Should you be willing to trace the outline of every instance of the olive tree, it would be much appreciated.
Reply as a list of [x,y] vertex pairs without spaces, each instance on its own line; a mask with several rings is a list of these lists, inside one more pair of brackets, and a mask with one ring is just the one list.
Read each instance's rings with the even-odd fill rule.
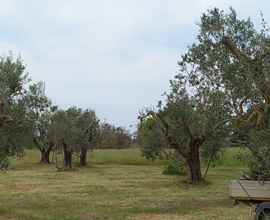
[[[250,19],[242,20],[238,19],[236,11],[231,7],[229,13],[225,13],[221,10],[215,8],[203,14],[200,22],[197,23],[199,27],[199,33],[197,37],[198,42],[193,44],[188,48],[188,52],[182,55],[181,59],[178,63],[180,67],[180,72],[176,77],[176,84],[187,83],[184,85],[190,89],[190,95],[201,102],[201,107],[207,113],[209,122],[211,121],[213,128],[213,133],[224,130],[231,131],[238,129],[244,125],[248,125],[249,134],[256,146],[260,142],[262,144],[267,131],[263,131],[263,123],[270,107],[270,86],[269,81],[270,77],[270,45],[269,30],[261,12],[262,24],[262,29],[257,31]],[[255,125],[256,131],[250,127]],[[212,103],[208,101],[212,99]]]
[[[245,20],[238,19],[235,10],[231,7],[228,13],[224,13],[221,9],[213,8],[202,14],[201,19],[197,24],[199,27],[199,33],[196,37],[197,41],[188,47],[188,51],[182,55],[178,63],[180,71],[171,82],[171,92],[167,97],[166,108],[161,112],[148,111],[145,115],[141,115],[140,119],[150,115],[160,121],[160,128],[166,140],[186,158],[187,163],[193,164],[190,168],[190,174],[191,180],[201,180],[199,164],[199,153],[198,149],[204,144],[205,148],[214,149],[207,152],[210,159],[214,156],[221,142],[227,135],[226,131],[233,131],[238,128],[241,123],[249,123],[252,119],[256,119],[256,127],[258,131],[262,130],[262,122],[270,106],[269,66],[270,39],[267,34],[268,30],[262,16],[262,30],[258,32],[249,18]],[[186,152],[182,146],[187,143],[185,140],[179,140],[184,135],[174,136],[175,131],[188,135],[188,147]],[[195,162],[191,162],[191,158],[197,158]]]
[[41,114],[40,115],[37,121],[35,122],[34,126],[33,142],[36,147],[37,147],[41,154],[41,159],[39,163],[50,163],[50,155],[53,150],[54,150],[54,146],[52,141],[50,138],[48,130],[51,122],[51,118],[53,114],[58,108],[58,106],[50,106],[50,108],[48,108]]
[[[65,138],[70,135],[69,129],[68,131],[69,125],[67,115],[65,111],[60,109],[59,109],[51,115],[50,120],[50,122],[48,126],[48,135],[55,149],[55,152],[61,152],[62,154],[62,148],[64,152],[63,166],[66,167],[72,167],[72,153],[70,148],[68,151]],[[56,160],[56,167],[58,167],[57,161],[57,157]]]
[[[33,84],[29,84],[31,80],[28,73],[25,73],[26,66],[24,65],[21,57],[14,59],[12,52],[7,56],[3,55],[0,59],[0,136],[1,140],[0,149],[0,167],[3,167],[3,163],[7,168],[8,163],[7,157],[18,154],[21,155],[22,149],[22,145],[26,131],[32,131],[29,126],[38,119],[39,113],[43,111],[50,102],[45,95],[45,87],[44,83],[40,82]],[[29,87],[27,88],[28,83]]]
[[[167,99],[166,104],[163,108],[156,112],[152,110],[147,110],[138,117],[142,120],[147,117],[147,123],[141,123],[140,133],[142,136],[142,142],[141,146],[143,154],[148,158],[154,159],[162,153],[166,153],[165,149],[167,143],[185,159],[185,164],[189,172],[189,181],[202,181],[205,177],[202,176],[200,162],[201,162],[200,155],[202,150],[204,159],[216,158],[218,150],[220,146],[220,133],[213,134],[211,124],[206,119],[206,115],[201,109],[196,107],[196,100],[189,99],[190,98],[185,90],[179,91],[178,92],[169,94]],[[149,121],[149,116],[154,119]]]
[[48,133],[50,140],[57,150],[63,150],[64,157],[62,166],[72,168],[73,164],[72,156],[74,151],[80,153],[80,165],[86,165],[86,158],[88,149],[93,149],[93,140],[95,136],[98,126],[99,120],[96,116],[95,111],[91,109],[83,110],[80,108],[72,107],[65,111],[63,110],[56,110],[51,117],[51,122],[48,127]]
[[77,142],[79,142],[79,148],[78,148],[80,152],[80,165],[84,165],[83,166],[87,165],[86,159],[88,150],[93,150],[98,140],[97,139],[97,135],[99,128],[99,121],[100,121],[96,116],[96,114],[94,110],[90,109],[85,109],[78,118],[76,127],[80,128],[77,135]]

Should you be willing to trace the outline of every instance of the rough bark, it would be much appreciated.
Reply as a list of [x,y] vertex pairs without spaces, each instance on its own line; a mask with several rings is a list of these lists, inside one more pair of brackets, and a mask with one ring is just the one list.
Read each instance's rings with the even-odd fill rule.
[[66,167],[72,168],[73,167],[72,158],[72,150],[69,151],[67,148],[67,146],[64,142],[63,145],[64,155],[63,166]]
[[53,146],[53,145],[50,141],[49,147],[46,151],[45,147],[40,144],[36,139],[35,137],[33,140],[33,141],[37,148],[40,150],[41,154],[41,159],[39,163],[48,163],[49,165],[50,161],[50,154],[52,150]]
[[87,151],[89,149],[85,148],[81,148],[80,160],[80,164],[83,166],[87,165],[86,161]]
[[201,172],[200,159],[199,150],[205,140],[206,139],[202,136],[197,136],[199,137],[194,137],[190,139],[189,148],[189,152],[187,152],[186,154],[182,154],[180,153],[184,150],[182,148],[180,152],[178,147],[176,150],[185,158],[187,167],[188,167],[189,173],[189,181],[198,181],[198,182],[203,180],[202,177]]
[[190,181],[202,181],[201,169],[200,165],[199,148],[194,146],[194,148],[190,151],[189,155],[186,159],[186,160],[189,170]]
[[232,41],[229,37],[225,36],[224,36],[221,41],[221,43],[225,45],[233,54],[241,57],[247,61],[247,62],[252,63],[252,59],[245,54],[240,50],[237,47]]
[[[92,142],[91,141],[93,138],[95,134],[97,129],[98,129],[98,125],[100,120],[96,120],[98,121],[91,122],[85,131],[84,135],[88,135],[88,142]],[[86,159],[87,155],[88,149],[87,147],[81,147],[80,164],[80,165],[84,166],[87,165]]]
[[202,145],[205,140],[206,140],[204,136],[201,134],[200,134],[193,132],[192,128],[187,124],[186,127],[187,132],[188,132],[190,137],[189,150],[190,150],[188,156],[187,158],[186,156],[186,160],[189,168],[190,178],[191,181],[200,181],[204,180],[202,179],[200,163],[199,149]]

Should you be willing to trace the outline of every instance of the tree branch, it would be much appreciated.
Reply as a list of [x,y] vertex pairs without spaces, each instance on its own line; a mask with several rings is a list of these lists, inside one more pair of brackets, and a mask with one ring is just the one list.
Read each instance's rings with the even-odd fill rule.
[[100,119],[98,119],[95,123],[95,121],[90,123],[88,127],[86,129],[84,133],[84,137],[88,132],[89,134],[88,142],[90,142],[93,138],[94,133],[96,132],[96,128],[98,128],[98,126]]
[[[248,123],[252,118],[253,116],[257,114],[256,110],[255,112],[254,110],[250,115],[247,120],[245,120],[239,117],[235,118],[231,118],[227,119],[224,120],[219,122],[213,129],[214,132],[220,125],[227,123],[225,122],[234,121]],[[238,127],[236,126],[233,128],[224,128],[222,129],[229,130],[234,130]],[[238,122],[237,126],[239,124]]]
[[5,115],[5,104],[6,103],[2,102],[0,104],[0,115]]
[[237,47],[231,40],[229,37],[225,36],[224,36],[221,41],[221,43],[227,47],[234,55],[239,56],[245,59],[247,62],[252,63],[252,59],[245,54],[240,50]]
[[243,98],[239,104],[239,108],[240,110],[236,113],[239,115],[241,115],[243,112],[243,105],[244,103],[247,99],[247,97],[244,97],[244,100]]
[[262,60],[269,54],[269,48],[268,51],[266,51],[260,54],[260,56],[258,58],[258,64],[261,64]]
[[[257,130],[261,131],[262,130],[262,126],[261,125],[262,121],[268,110],[268,107],[270,107],[269,104],[265,104],[264,105],[264,109],[262,113],[256,110],[256,111],[258,115],[256,125]],[[267,103],[267,99],[264,101]]]
[[39,143],[36,138],[33,138],[33,141],[36,146],[41,152],[45,152],[45,148],[40,144]]
[[185,148],[180,145],[170,136],[169,131],[169,126],[168,124],[161,115],[152,111],[150,111],[144,116],[138,117],[142,124],[142,120],[150,115],[155,119],[158,117],[160,120],[163,126],[164,127],[160,127],[162,131],[165,136],[166,139],[174,149],[175,149],[185,158],[189,157],[188,156],[188,153],[183,149]]
[[191,128],[189,124],[186,125],[186,130],[187,130],[191,139],[195,139],[195,134]]
[[9,115],[0,115],[0,128],[3,124],[8,123],[15,122],[19,119],[13,117]]

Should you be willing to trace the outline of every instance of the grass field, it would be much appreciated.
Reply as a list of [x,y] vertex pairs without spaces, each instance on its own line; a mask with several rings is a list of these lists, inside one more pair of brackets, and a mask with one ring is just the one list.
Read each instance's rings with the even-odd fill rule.
[[[160,161],[150,162],[140,156],[139,149],[128,149],[124,150],[95,150],[88,158],[89,167],[77,167],[78,171],[68,172],[58,172],[53,164],[47,165],[37,164],[40,156],[37,150],[27,150],[25,158],[21,160],[12,159],[8,172],[1,174],[0,189],[0,219],[24,219],[28,220],[47,219],[53,220],[70,219],[114,219],[119,220],[123,219],[138,220],[145,219],[150,220],[179,220],[202,219],[252,219],[252,214],[249,207],[242,204],[232,207],[232,201],[228,199],[228,180],[240,178],[247,168],[232,157],[237,149],[229,149],[214,168],[210,168],[206,183],[185,184],[181,182],[186,176],[167,176],[161,174],[164,167],[170,161]],[[202,169],[203,173],[205,169],[203,165]]]

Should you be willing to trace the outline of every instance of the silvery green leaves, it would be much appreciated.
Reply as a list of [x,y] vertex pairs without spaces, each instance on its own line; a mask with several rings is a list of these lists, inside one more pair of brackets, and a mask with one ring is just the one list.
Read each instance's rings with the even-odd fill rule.
[[5,168],[8,166],[8,157],[13,156],[21,157],[23,154],[23,147],[27,147],[32,141],[31,139],[34,135],[34,122],[38,119],[39,113],[45,110],[51,105],[51,101],[45,96],[45,85],[42,81],[31,85],[27,88],[28,84],[31,80],[28,73],[25,72],[26,67],[23,63],[23,61],[20,54],[15,60],[11,51],[8,56],[4,55],[0,58],[0,144],[0,167]]
[[[249,18],[245,20],[238,19],[235,11],[232,7],[228,13],[215,8],[203,14],[200,22],[197,23],[200,29],[197,37],[198,43],[195,43],[190,46],[187,53],[183,54],[181,59],[178,63],[180,67],[180,73],[173,85],[173,89],[180,85],[185,86],[190,96],[193,96],[201,104],[199,105],[210,113],[208,118],[215,121],[212,128],[223,128],[235,129],[240,122],[248,122],[248,118],[243,118],[243,114],[250,108],[256,109],[252,112],[258,119],[257,129],[261,129],[261,122],[268,108],[270,96],[269,84],[269,53],[270,39],[267,33],[267,29],[263,22],[263,34],[255,29],[253,24]],[[225,120],[230,118],[232,120]],[[214,124],[218,124],[217,127]]]

